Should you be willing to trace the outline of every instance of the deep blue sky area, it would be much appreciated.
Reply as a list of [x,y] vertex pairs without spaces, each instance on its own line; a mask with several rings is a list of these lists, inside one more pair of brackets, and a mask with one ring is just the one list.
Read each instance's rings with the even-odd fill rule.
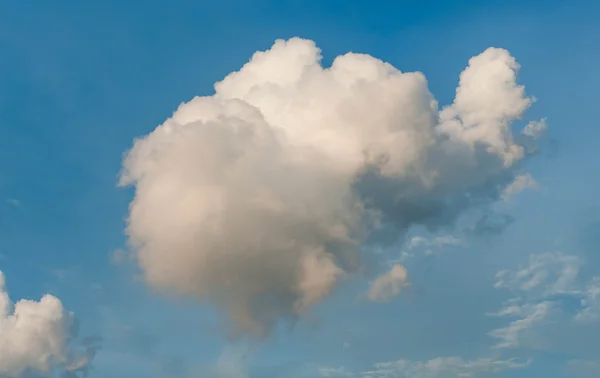
[[[81,337],[98,336],[103,345],[94,358],[90,377],[225,378],[405,377],[410,378],[452,378],[468,372],[473,378],[596,377],[600,368],[600,324],[575,325],[569,316],[585,309],[582,301],[600,270],[600,106],[600,1],[511,0],[467,1],[240,0],[206,1],[4,1],[0,2],[0,264],[12,301],[24,298],[37,300],[47,292],[57,296],[78,318]],[[530,120],[547,119],[547,137],[538,154],[522,164],[539,186],[493,206],[514,221],[501,232],[483,236],[461,234],[457,227],[434,235],[416,228],[392,248],[395,259],[404,251],[417,255],[405,264],[411,278],[410,290],[387,304],[371,303],[360,297],[377,274],[343,281],[327,300],[315,307],[310,319],[300,319],[293,327],[279,326],[261,342],[230,341],[221,326],[222,312],[205,303],[159,293],[143,284],[135,263],[115,262],[115,251],[127,249],[126,220],[134,189],[117,187],[123,158],[135,139],[147,134],[170,117],[180,104],[198,96],[214,95],[214,84],[243,66],[255,52],[269,49],[276,39],[312,39],[322,51],[324,66],[329,66],[335,57],[349,52],[365,53],[389,63],[404,72],[419,71],[425,75],[430,90],[442,107],[453,102],[460,74],[474,57],[489,47],[506,48],[521,66],[518,80],[537,101],[514,128],[521,128]],[[538,268],[535,279],[553,286],[576,259],[580,264],[568,293],[543,289],[541,296],[494,287],[496,271]],[[449,233],[462,240],[459,244],[437,246],[441,253],[428,254],[408,244],[412,236],[422,236],[432,241]],[[513,346],[499,349],[492,331],[513,326]],[[517,296],[523,312],[511,317],[490,317]],[[535,306],[547,302],[558,308],[549,319],[531,320]],[[376,363],[400,360],[387,376]],[[13,347],[5,342],[0,318],[0,354]],[[529,256],[552,256],[532,267]],[[497,361],[497,370],[472,366]],[[441,371],[430,367],[439,358],[456,358],[440,362]],[[600,302],[588,307],[600,315]],[[5,378],[23,378],[7,370]],[[0,355],[0,378],[4,378]]]

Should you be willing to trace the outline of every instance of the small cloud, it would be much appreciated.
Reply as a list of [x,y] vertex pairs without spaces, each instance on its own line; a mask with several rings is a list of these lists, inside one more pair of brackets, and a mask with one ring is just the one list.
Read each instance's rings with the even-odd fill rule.
[[504,201],[508,201],[512,197],[526,189],[535,189],[540,188],[538,184],[529,173],[525,173],[517,175],[515,179],[505,188],[501,196]]
[[546,117],[538,121],[530,121],[522,131],[523,134],[536,140],[544,136],[548,128]]
[[410,252],[406,251],[402,251],[399,258],[389,262],[394,263],[398,262],[402,263],[416,256],[416,250],[427,256],[435,255],[442,251],[443,248],[451,246],[457,246],[465,244],[463,239],[450,235],[444,235],[432,238],[428,238],[421,236],[415,236],[407,243],[406,247]]
[[371,283],[368,295],[368,299],[375,302],[389,302],[394,297],[399,296],[400,290],[409,285],[408,274],[403,265],[395,264],[390,271],[380,276]]
[[416,236],[412,238],[408,244],[408,248],[411,249],[415,248],[416,247],[426,245],[424,246],[430,245],[430,241],[426,238],[421,236]]
[[408,244],[408,249],[413,249],[419,247],[432,247],[441,248],[445,246],[454,246],[459,245],[463,243],[462,239],[456,237],[451,235],[445,235],[430,239],[420,236],[416,236],[412,238]]

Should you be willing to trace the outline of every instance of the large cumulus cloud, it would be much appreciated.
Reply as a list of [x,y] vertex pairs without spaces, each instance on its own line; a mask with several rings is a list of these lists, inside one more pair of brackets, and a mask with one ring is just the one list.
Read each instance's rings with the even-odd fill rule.
[[46,295],[39,301],[23,300],[13,303],[10,299],[6,289],[4,275],[0,270],[0,378],[15,378],[39,376],[53,376],[58,373],[62,376],[75,377],[80,373],[85,374],[94,355],[96,346],[89,343],[85,343],[79,347],[72,345],[77,332],[76,323],[73,314],[65,310],[60,300],[52,295]]
[[505,49],[491,48],[471,59],[461,76],[454,103],[440,110],[421,72],[402,73],[391,65],[368,55],[349,53],[336,58],[330,68],[320,65],[320,51],[312,41],[294,38],[287,41],[279,40],[267,51],[255,53],[248,63],[215,85],[215,95],[195,98],[181,105],[170,118],[147,135],[136,140],[125,160],[120,184],[135,186],[127,231],[146,282],[155,289],[192,296],[210,303],[225,312],[237,330],[263,336],[280,318],[297,318],[329,294],[342,276],[356,272],[360,265],[360,245],[383,237],[382,229],[392,229],[393,239],[412,225],[420,224],[432,228],[452,224],[466,209],[494,201],[514,178],[527,150],[513,139],[512,123],[520,118],[533,102],[516,81],[519,65]]

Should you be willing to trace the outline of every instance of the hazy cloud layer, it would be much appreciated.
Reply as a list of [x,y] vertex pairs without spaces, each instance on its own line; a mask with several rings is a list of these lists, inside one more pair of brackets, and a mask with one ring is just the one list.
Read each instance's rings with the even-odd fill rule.
[[[216,84],[214,96],[197,97],[179,107],[172,117],[147,135],[137,140],[124,161],[121,184],[135,186],[127,231],[146,282],[155,289],[192,296],[211,303],[224,312],[236,330],[262,336],[280,319],[296,318],[329,295],[341,277],[356,272],[360,265],[360,249],[365,241],[380,242],[396,238],[413,225],[423,225],[431,229],[451,225],[465,210],[498,200],[515,177],[518,164],[528,151],[512,137],[511,123],[520,118],[533,102],[516,81],[519,65],[505,49],[491,48],[472,58],[461,75],[454,103],[440,110],[421,72],[405,73],[369,55],[350,53],[337,57],[330,68],[320,65],[320,51],[312,41],[295,38],[277,41],[270,50],[256,53],[246,65]],[[540,135],[539,126],[529,126],[519,138],[530,142]]]
[[528,366],[531,361],[506,360],[487,358],[482,358],[470,361],[457,357],[449,357],[445,358],[436,358],[426,361],[411,361],[402,359],[394,361],[376,363],[371,370],[360,372],[350,372],[342,367],[336,368],[324,368],[319,371],[322,377],[350,377],[373,378],[395,377],[400,378],[439,378],[462,377],[483,377],[494,376],[504,370],[522,368]]

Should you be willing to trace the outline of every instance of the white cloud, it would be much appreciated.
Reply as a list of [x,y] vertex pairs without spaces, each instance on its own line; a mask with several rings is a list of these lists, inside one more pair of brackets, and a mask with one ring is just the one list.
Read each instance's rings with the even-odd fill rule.
[[403,262],[411,258],[415,257],[415,250],[427,255],[432,255],[441,252],[445,247],[463,245],[465,241],[452,235],[444,235],[428,239],[428,238],[421,236],[415,236],[410,239],[406,245],[406,248],[412,252],[403,251],[397,261],[399,262]]
[[538,139],[542,137],[546,132],[548,127],[546,119],[543,119],[539,121],[532,121],[527,124],[523,131],[523,134],[533,138]]
[[407,246],[410,250],[417,247],[436,247],[440,248],[446,246],[454,246],[459,245],[463,243],[462,239],[456,237],[451,235],[446,235],[428,239],[422,236],[416,236],[411,239]]
[[517,194],[521,192],[526,189],[534,189],[539,187],[537,183],[529,173],[522,174],[518,174],[515,178],[503,191],[502,197],[504,200],[508,200]]
[[330,68],[320,66],[320,51],[312,41],[296,38],[276,42],[269,51],[257,52],[247,64],[215,85],[216,95],[196,98],[180,106],[170,119],[136,142],[124,161],[121,185],[135,185],[136,193],[131,205],[127,231],[146,282],[157,290],[193,296],[223,309],[237,330],[264,336],[279,319],[299,317],[330,293],[341,276],[354,273],[360,265],[359,248],[367,237],[377,238],[376,225],[385,224],[396,227],[399,235],[415,223],[432,227],[452,223],[464,209],[498,199],[497,186],[514,176],[513,165],[524,156],[524,148],[512,139],[511,122],[522,117],[532,101],[515,81],[519,65],[505,49],[491,48],[471,59],[461,75],[454,103],[440,111],[423,75],[417,72],[402,73],[387,63],[367,55],[351,53],[337,57]]
[[73,314],[64,310],[62,303],[58,298],[50,295],[43,296],[40,301],[21,300],[13,304],[10,299],[5,284],[5,277],[0,270],[0,377],[21,377],[28,373],[41,374],[48,374],[57,370],[73,373],[86,370],[94,353],[93,349],[78,349],[70,345],[75,336],[75,326]]
[[380,276],[372,282],[371,282],[368,294],[368,299],[372,301],[381,302],[388,302],[394,297],[398,296],[401,290],[409,284],[407,272],[403,265],[395,264],[390,271]]
[[360,372],[350,372],[342,367],[320,370],[321,376],[326,377],[347,377],[380,378],[394,377],[403,378],[423,378],[480,377],[494,375],[508,369],[522,368],[529,365],[531,361],[504,360],[488,358],[482,358],[470,361],[457,357],[451,357],[447,358],[437,358],[426,361],[412,361],[403,359],[395,361],[376,363],[371,370]]

